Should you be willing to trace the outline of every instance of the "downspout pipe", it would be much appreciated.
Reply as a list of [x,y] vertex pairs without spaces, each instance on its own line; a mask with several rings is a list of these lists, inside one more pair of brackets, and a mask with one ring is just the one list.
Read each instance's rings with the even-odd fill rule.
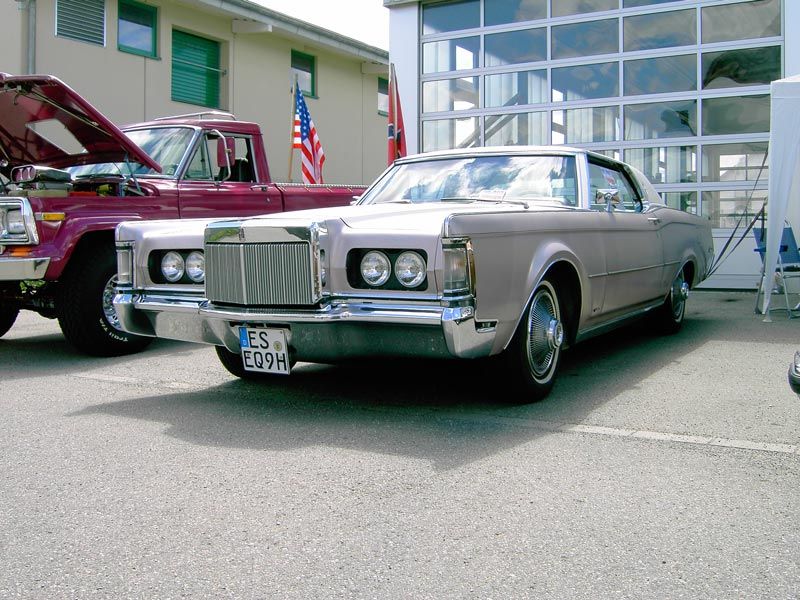
[[36,44],[36,0],[17,0],[19,10],[25,12],[25,17],[27,33],[25,59],[25,74],[35,74]]

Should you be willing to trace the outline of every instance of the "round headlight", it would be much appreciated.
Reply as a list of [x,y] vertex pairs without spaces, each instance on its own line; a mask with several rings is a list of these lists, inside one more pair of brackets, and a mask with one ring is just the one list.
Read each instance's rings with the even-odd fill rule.
[[423,258],[417,252],[407,251],[399,255],[395,261],[394,272],[397,279],[403,286],[410,288],[417,287],[424,280],[426,273],[426,264]]
[[377,251],[370,251],[365,254],[361,261],[360,268],[361,274],[364,280],[368,285],[377,287],[383,285],[389,278],[391,271],[391,267],[389,259],[383,252]]
[[161,261],[161,271],[166,280],[170,282],[177,282],[182,278],[185,270],[184,260],[178,252],[170,251],[164,255]]
[[187,257],[185,263],[186,273],[191,280],[196,283],[201,283],[204,281],[205,269],[205,260],[203,252],[199,251],[192,251]]

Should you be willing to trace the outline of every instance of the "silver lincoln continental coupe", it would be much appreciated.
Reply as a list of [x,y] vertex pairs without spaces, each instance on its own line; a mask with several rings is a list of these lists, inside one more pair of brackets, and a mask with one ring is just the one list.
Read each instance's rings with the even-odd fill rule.
[[368,357],[422,357],[487,359],[514,385],[517,400],[536,401],[552,389],[563,351],[586,338],[638,318],[663,333],[676,332],[682,325],[689,289],[705,278],[714,253],[709,220],[664,205],[643,174],[626,164],[592,152],[560,146],[469,149],[425,154],[399,159],[351,206],[223,220],[125,222],[117,227],[118,287],[113,303],[120,327],[129,333],[213,344],[224,367],[238,377],[256,378],[289,373],[297,361],[330,363]]

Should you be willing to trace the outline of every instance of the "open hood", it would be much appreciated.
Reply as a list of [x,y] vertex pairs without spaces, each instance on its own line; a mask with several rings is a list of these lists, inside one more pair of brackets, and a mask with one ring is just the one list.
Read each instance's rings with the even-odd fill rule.
[[128,160],[145,165],[160,172],[162,168],[127,137],[123,132],[76,92],[56,77],[45,75],[14,76],[0,72],[0,159],[10,163],[1,170],[7,174],[10,168],[26,164],[34,164],[58,168],[70,166]]

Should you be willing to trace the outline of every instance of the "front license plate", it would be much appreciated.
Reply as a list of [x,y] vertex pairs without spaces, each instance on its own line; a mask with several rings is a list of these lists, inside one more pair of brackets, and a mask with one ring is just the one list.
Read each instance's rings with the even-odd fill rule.
[[290,374],[290,367],[286,341],[286,330],[280,329],[253,328],[241,326],[239,330],[239,338],[244,369],[250,371],[277,374]]

